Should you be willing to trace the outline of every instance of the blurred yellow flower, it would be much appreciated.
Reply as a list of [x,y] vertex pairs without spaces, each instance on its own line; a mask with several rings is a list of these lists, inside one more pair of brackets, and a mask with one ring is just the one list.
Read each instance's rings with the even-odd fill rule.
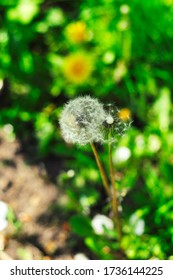
[[129,121],[129,120],[131,117],[131,113],[130,109],[126,108],[122,108],[124,109],[121,109],[118,113],[119,118],[123,120],[124,121]]
[[70,81],[77,84],[81,84],[87,80],[91,73],[93,68],[93,66],[91,58],[88,54],[84,53],[76,53],[68,56],[64,59],[63,70],[63,72],[66,78]]
[[173,0],[163,0],[163,3],[168,6],[169,6],[173,5]]
[[75,22],[68,25],[66,29],[66,35],[69,40],[74,43],[80,43],[87,40],[88,34],[85,23],[80,21],[76,22]]

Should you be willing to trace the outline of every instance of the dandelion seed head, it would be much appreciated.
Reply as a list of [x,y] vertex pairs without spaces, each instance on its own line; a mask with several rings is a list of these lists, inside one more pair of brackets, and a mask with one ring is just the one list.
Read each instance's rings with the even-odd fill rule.
[[66,142],[71,143],[75,143],[81,145],[85,145],[91,142],[104,142],[104,137],[102,129],[102,125],[106,117],[106,113],[104,109],[102,104],[98,102],[98,100],[90,97],[89,95],[84,97],[79,97],[73,100],[66,104],[62,112],[60,119],[60,125],[63,137]]

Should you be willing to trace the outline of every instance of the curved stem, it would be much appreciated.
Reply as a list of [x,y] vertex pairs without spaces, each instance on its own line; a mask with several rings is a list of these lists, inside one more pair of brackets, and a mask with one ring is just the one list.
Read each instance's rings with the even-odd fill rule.
[[110,190],[108,181],[103,167],[98,153],[94,144],[95,143],[90,143],[91,147],[93,152],[98,166],[101,176],[105,190],[108,196],[110,196]]
[[[112,157],[112,145],[110,140],[109,138],[108,140],[108,148],[109,160],[110,176],[112,188],[112,205],[113,217],[114,223],[117,229],[118,239],[119,243],[121,240],[122,234],[121,223],[120,221],[118,207],[117,192],[115,184],[115,180],[113,164]],[[110,138],[110,136],[108,137]]]

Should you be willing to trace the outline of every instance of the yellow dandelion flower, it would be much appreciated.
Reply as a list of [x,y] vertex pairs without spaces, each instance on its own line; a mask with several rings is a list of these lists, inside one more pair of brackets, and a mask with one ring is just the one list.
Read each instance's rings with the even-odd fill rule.
[[118,113],[119,118],[123,120],[124,121],[128,121],[131,117],[131,112],[128,108],[125,108],[121,109]]
[[75,53],[77,54],[72,54],[68,56],[64,59],[63,70],[63,72],[66,78],[70,81],[76,84],[81,84],[85,82],[87,80],[91,73],[93,67],[91,58],[88,54],[82,53]]
[[68,25],[66,29],[66,35],[69,40],[74,43],[79,43],[83,42],[87,40],[88,34],[85,23],[80,21],[76,22],[75,22]]

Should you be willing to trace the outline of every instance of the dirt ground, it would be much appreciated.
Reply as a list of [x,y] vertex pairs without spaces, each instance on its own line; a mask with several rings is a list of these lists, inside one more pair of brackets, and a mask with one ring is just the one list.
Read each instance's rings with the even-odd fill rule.
[[[51,211],[57,207],[55,207],[57,201],[62,202],[66,199],[65,195],[49,177],[48,171],[44,162],[37,162],[37,164],[32,162],[32,157],[28,158],[26,154],[23,150],[18,140],[14,140],[7,138],[8,134],[1,129],[0,134],[0,199],[8,204],[14,213],[19,222],[10,222],[7,228],[2,232],[0,232],[0,259],[74,259],[74,256],[77,250],[74,251],[74,244],[73,235],[70,230],[70,227],[68,223],[68,218],[61,210]],[[51,163],[55,171],[60,169],[58,159],[47,163],[51,171]],[[20,230],[17,233],[17,225],[21,226]]]

